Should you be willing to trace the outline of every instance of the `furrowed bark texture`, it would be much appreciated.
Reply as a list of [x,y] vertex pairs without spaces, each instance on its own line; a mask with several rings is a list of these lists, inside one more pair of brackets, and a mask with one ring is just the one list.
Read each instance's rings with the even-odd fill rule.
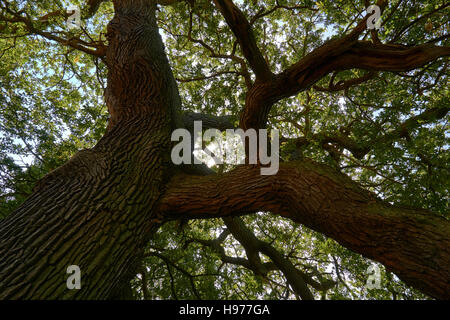
[[[166,58],[154,15],[155,6],[149,1],[115,1],[115,16],[108,26],[108,39],[107,64],[109,69],[108,84],[105,96],[111,117],[106,134],[94,148],[77,153],[69,162],[44,177],[36,187],[34,193],[14,212],[0,223],[0,299],[53,299],[57,298],[98,299],[119,297],[129,280],[134,274],[140,253],[156,223],[155,206],[163,191],[165,182],[169,179],[167,170],[170,159],[170,135],[174,122],[173,115],[179,106],[178,93]],[[68,265],[78,265],[81,270],[81,290],[67,290],[66,283]]]
[[[0,299],[55,299],[60,298],[103,299],[120,297],[136,270],[144,247],[152,231],[164,220],[221,217],[252,213],[262,210],[278,213],[333,238],[346,247],[382,263],[407,283],[436,298],[450,298],[450,222],[429,212],[397,208],[384,204],[343,176],[324,167],[310,162],[282,164],[276,176],[261,176],[259,167],[244,166],[224,175],[203,177],[187,175],[171,179],[170,136],[173,129],[183,126],[179,113],[180,99],[156,24],[154,0],[114,0],[115,16],[108,26],[106,57],[108,84],[105,96],[110,116],[107,132],[95,147],[79,152],[63,166],[50,173],[39,182],[31,196],[14,212],[0,222]],[[251,26],[231,0],[214,0],[216,5],[231,28],[256,78],[248,93],[239,126],[244,129],[265,127],[270,109],[274,103],[308,88],[331,72],[354,68],[371,70],[408,71],[450,54],[450,49],[429,44],[412,47],[391,44],[386,45],[357,40],[365,21],[346,37],[328,42],[279,74],[273,74],[258,48]],[[81,270],[81,290],[68,290],[66,285],[68,265],[78,265]],[[306,287],[299,283],[297,289],[307,297]],[[222,128],[233,126],[227,121],[220,121]],[[205,123],[217,123],[217,119],[209,117]],[[274,252],[266,251],[278,263]],[[289,273],[290,267],[285,265],[285,272]],[[89,1],[94,9],[96,1]],[[191,121],[198,115],[190,115]]]
[[268,211],[282,215],[334,239],[344,246],[369,258],[379,261],[408,284],[436,298],[450,299],[450,222],[441,216],[429,212],[396,207],[387,205],[368,192],[361,189],[347,177],[326,167],[309,162],[282,163],[276,176],[261,176],[258,167],[244,166],[226,174],[206,177],[178,176],[172,183],[174,187],[169,189],[161,202],[161,210],[171,219],[187,215],[200,218],[225,216],[260,211]]

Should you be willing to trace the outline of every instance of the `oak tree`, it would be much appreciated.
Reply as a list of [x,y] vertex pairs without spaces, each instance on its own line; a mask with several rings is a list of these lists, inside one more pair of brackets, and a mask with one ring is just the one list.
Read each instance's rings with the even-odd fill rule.
[[[448,217],[448,72],[448,4],[443,1],[371,1],[194,0],[102,0],[70,1],[80,7],[81,25],[68,29],[67,22],[74,12],[67,12],[65,1],[0,1],[0,140],[1,146],[0,295],[1,299],[228,298],[427,298],[450,299],[450,223]],[[171,133],[178,128],[192,129],[195,120],[201,120],[204,128],[231,129],[277,129],[281,132],[280,167],[276,175],[260,175],[260,165],[173,165]],[[381,265],[382,287],[368,291],[366,270],[373,260]],[[80,266],[81,290],[69,290],[66,286],[68,265]],[[381,29],[367,28],[372,15],[365,10],[373,3],[381,9]]]

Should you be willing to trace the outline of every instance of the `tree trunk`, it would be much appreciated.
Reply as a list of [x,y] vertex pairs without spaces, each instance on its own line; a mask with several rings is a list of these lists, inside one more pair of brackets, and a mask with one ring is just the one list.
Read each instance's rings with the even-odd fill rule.
[[[174,115],[179,106],[179,99],[175,82],[171,73],[154,17],[155,6],[149,1],[129,1],[115,1],[115,16],[108,26],[108,35],[109,44],[106,61],[109,69],[108,84],[105,96],[111,118],[105,135],[94,148],[78,152],[69,162],[47,175],[38,184],[33,193],[17,210],[0,222],[0,299],[111,298],[120,294],[135,272],[141,251],[157,223],[155,206],[163,191],[169,176],[170,135],[175,122]],[[81,272],[81,290],[68,290],[66,286],[68,265],[79,265]]]

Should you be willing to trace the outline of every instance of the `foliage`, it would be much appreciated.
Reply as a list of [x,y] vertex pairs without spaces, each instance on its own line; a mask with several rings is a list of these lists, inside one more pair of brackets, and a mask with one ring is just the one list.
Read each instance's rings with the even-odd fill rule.
[[[406,73],[376,72],[368,81],[337,91],[326,90],[331,82],[335,84],[367,75],[366,71],[350,70],[327,76],[311,88],[293,98],[282,100],[272,110],[269,118],[270,126],[279,129],[282,135],[281,156],[284,161],[295,158],[311,158],[337,168],[390,203],[429,209],[448,216],[449,163],[447,114],[449,103],[447,61],[440,59],[419,69]],[[106,68],[102,60],[27,31],[20,23],[0,23],[0,217],[7,215],[28,196],[37,180],[66,161],[78,150],[91,147],[102,135],[106,127],[107,113],[102,97],[106,76]],[[219,253],[198,240],[214,240],[225,229],[222,219],[170,222],[161,227],[150,242],[142,269],[132,283],[136,299],[294,299],[298,297],[279,270],[272,270],[266,275],[259,275],[241,265],[223,262]],[[184,2],[158,8],[158,23],[182,98],[184,110],[217,115],[233,115],[236,124],[245,98],[247,76],[253,79],[233,35],[220,14],[208,0]],[[397,277],[381,267],[382,289],[366,290],[367,268],[372,262],[344,248],[334,241],[291,221],[265,212],[241,218],[258,239],[269,243],[300,270],[316,280],[329,279],[337,284],[325,292],[312,288],[315,298],[338,299],[422,299],[427,297],[403,284]],[[273,70],[280,71],[306,55],[329,39],[343,35],[364,15],[365,1],[277,1],[271,0],[245,1],[235,2],[250,20],[260,47]],[[379,41],[417,44],[444,37],[436,43],[449,45],[445,36],[449,28],[448,11],[442,10],[443,1],[391,1],[383,14],[382,28],[378,33]],[[69,31],[82,39],[103,39],[107,22],[111,19],[111,3],[103,3],[96,15],[84,21],[82,30]],[[37,19],[49,12],[64,9],[67,2],[45,1],[27,1],[26,12]],[[243,246],[231,234],[222,243],[228,256],[247,258]],[[39,25],[42,30],[67,33],[64,19],[55,18],[47,25]],[[344,135],[354,143],[353,151],[329,138]],[[437,108],[446,112],[427,118],[420,115]],[[10,1],[18,10],[25,7],[22,1]],[[426,21],[432,21],[432,31],[425,30]],[[278,3],[286,5],[266,15]],[[266,256],[260,256],[263,263],[271,260]],[[71,0],[71,4],[84,5],[79,1]],[[414,117],[419,117],[415,123],[407,121]],[[231,170],[229,166],[214,170]]]

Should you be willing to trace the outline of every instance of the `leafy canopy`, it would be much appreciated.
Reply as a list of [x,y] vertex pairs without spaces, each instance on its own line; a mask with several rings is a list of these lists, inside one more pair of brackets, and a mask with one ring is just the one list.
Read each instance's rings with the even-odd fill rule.
[[[311,88],[292,98],[280,100],[269,115],[269,127],[279,129],[282,136],[281,160],[310,158],[337,168],[380,197],[393,204],[429,209],[446,215],[448,211],[449,164],[447,115],[449,103],[447,60],[439,60],[407,73],[377,72],[350,70],[328,75]],[[106,66],[101,59],[29,30],[24,23],[8,21],[5,0],[0,2],[0,216],[5,217],[30,195],[37,180],[66,161],[78,150],[91,147],[103,135],[107,120],[107,111],[102,96],[106,81]],[[143,268],[133,281],[135,298],[207,299],[290,299],[298,297],[280,270],[275,268],[266,274],[259,274],[241,262],[247,258],[243,245],[227,232],[221,219],[168,223],[159,230],[149,244]],[[221,15],[209,0],[188,1],[158,8],[158,23],[182,98],[184,110],[217,115],[231,115],[237,125],[248,85],[254,79],[234,37]],[[331,239],[285,219],[262,212],[242,219],[257,238],[270,244],[299,270],[318,283],[334,283],[325,290],[310,286],[316,298],[339,299],[358,298],[381,299],[426,297],[405,285],[381,266],[381,289],[367,290],[367,268],[372,262],[344,248]],[[364,16],[367,1],[309,1],[240,0],[235,2],[250,22],[265,59],[275,73],[281,71],[330,39],[342,36]],[[441,45],[448,45],[449,18],[444,1],[413,1],[397,0],[389,3],[382,16],[382,27],[376,34],[383,43],[419,44],[433,41]],[[87,41],[105,42],[106,25],[113,15],[112,3],[104,2],[93,17],[82,20],[82,28],[68,31],[65,16],[56,15],[43,22],[40,17],[65,8],[70,4],[84,7],[84,1],[8,1],[8,8],[16,12],[21,10],[32,19],[37,30],[67,38],[74,37]],[[362,78],[366,79],[351,86],[345,86],[347,80]],[[223,252],[213,246],[211,240],[219,238]],[[219,171],[230,170],[233,166],[219,166],[212,169]],[[260,255],[262,263],[270,263],[268,256]],[[371,35],[368,30],[363,38],[370,39]]]

